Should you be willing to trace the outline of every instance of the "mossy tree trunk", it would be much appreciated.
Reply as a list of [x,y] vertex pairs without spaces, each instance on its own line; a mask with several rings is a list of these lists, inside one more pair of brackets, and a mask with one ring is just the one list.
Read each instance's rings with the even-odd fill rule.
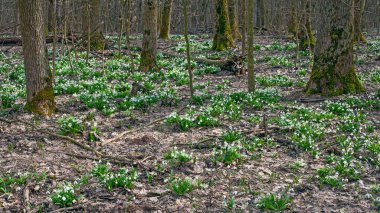
[[232,34],[233,39],[241,39],[242,36],[239,31],[238,22],[237,4],[237,0],[228,0],[228,13],[230,26],[231,32],[231,36]]
[[226,0],[215,0],[216,5],[216,28],[214,37],[213,41],[213,45],[212,49],[214,50],[221,51],[227,48],[234,46],[234,43],[233,38],[231,34],[230,24],[228,12],[228,1]]
[[354,38],[355,42],[362,42],[366,43],[366,39],[362,31],[362,22],[364,10],[365,8],[366,0],[353,0],[355,1],[355,5],[354,10],[355,10],[354,15]]
[[19,0],[18,4],[20,13],[21,29],[23,49],[25,73],[26,79],[27,100],[26,109],[32,112],[45,116],[49,116],[55,111],[55,106],[53,84],[52,74],[49,68],[46,52],[46,43],[44,33],[45,24],[43,18],[43,1],[37,0]]
[[100,8],[101,4],[100,0],[85,0],[85,4],[83,4],[82,9],[82,33],[83,38],[85,41],[85,46],[89,45],[92,51],[93,50],[101,50],[105,48],[105,39],[102,33],[102,26],[100,18]]
[[355,69],[353,58],[354,34],[354,19],[353,0],[346,1],[346,4],[342,4],[341,0],[331,0],[327,1],[323,0],[318,0],[317,4],[319,13],[318,15],[319,19],[316,25],[317,32],[317,40],[315,52],[314,62],[310,79],[307,84],[306,89],[309,94],[320,94],[330,96],[340,95],[346,93],[359,92],[364,90],[364,88],[357,76]]
[[254,49],[253,49],[254,29],[254,0],[248,0],[248,12],[247,16],[248,22],[248,53],[247,57],[248,65],[248,91],[252,93],[255,92],[255,83],[254,64],[254,58],[253,53]]
[[140,63],[140,70],[144,72],[156,67],[157,45],[157,0],[144,0],[143,19],[143,39],[141,56]]
[[168,38],[169,40],[170,28],[171,18],[172,4],[172,0],[165,0],[164,3],[161,18],[161,24],[159,38],[167,40]]

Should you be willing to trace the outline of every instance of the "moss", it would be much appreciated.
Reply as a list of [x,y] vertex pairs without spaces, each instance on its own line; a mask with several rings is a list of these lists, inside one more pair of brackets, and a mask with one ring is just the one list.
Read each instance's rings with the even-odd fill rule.
[[90,43],[91,50],[103,50],[105,47],[105,40],[103,36],[104,35],[99,34],[98,35],[92,36],[91,39],[91,45]]
[[53,88],[49,87],[46,88],[40,91],[30,100],[26,103],[25,108],[27,110],[33,113],[35,113],[44,116],[49,116],[53,114],[55,110],[54,93],[54,92]]
[[225,0],[218,0],[217,5],[217,12],[218,16],[217,23],[217,29],[214,36],[213,45],[212,49],[214,50],[221,51],[226,49],[226,48],[234,46],[234,42],[232,37],[231,32],[228,14],[227,1]]

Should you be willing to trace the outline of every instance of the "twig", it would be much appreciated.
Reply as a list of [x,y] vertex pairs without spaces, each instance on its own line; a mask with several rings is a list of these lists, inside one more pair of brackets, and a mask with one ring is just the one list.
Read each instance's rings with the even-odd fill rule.
[[80,209],[84,209],[84,206],[83,205],[79,205],[77,206],[62,208],[56,210],[51,212],[51,213],[66,212]]
[[30,207],[29,205],[30,201],[29,192],[30,194],[29,187],[29,183],[27,183],[24,188],[23,194],[24,202],[24,206],[27,213],[30,212]]
[[18,119],[12,121],[4,119],[5,118],[0,118],[0,121],[10,124],[13,123],[21,123],[30,126],[38,132],[42,133],[58,138],[65,140],[82,148],[88,151],[90,151],[94,153],[98,156],[102,156],[103,154],[92,148],[91,147],[81,143],[70,137],[61,135],[45,130],[39,128],[33,124],[26,121],[22,121]]

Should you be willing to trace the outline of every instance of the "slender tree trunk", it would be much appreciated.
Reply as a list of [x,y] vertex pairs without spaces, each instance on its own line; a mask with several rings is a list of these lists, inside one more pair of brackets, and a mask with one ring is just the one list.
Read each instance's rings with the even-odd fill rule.
[[255,92],[255,83],[254,64],[254,58],[253,54],[254,48],[253,50],[254,30],[254,0],[248,0],[248,55],[247,59],[248,63],[248,91],[252,93]]
[[53,57],[52,61],[53,67],[52,75],[53,85],[55,81],[56,68],[56,64],[57,44],[57,0],[53,0],[52,5],[53,3],[53,15],[52,19],[53,31]]
[[257,14],[257,25],[259,29],[265,28],[265,1],[267,0],[257,0],[258,10],[256,14]]
[[131,33],[132,17],[132,0],[126,0],[126,5],[127,9],[126,14],[126,24],[125,28],[126,44],[126,48],[129,49],[130,45],[130,37]]
[[215,0],[216,4],[216,29],[213,42],[213,47],[212,49],[219,51],[221,51],[227,48],[234,46],[234,42],[231,33],[229,18],[228,13],[228,4],[227,0]]
[[189,78],[189,86],[191,98],[193,98],[194,93],[193,84],[193,77],[191,65],[190,45],[188,34],[188,0],[183,0],[183,4],[184,22],[184,32],[186,44],[187,62]]
[[354,16],[354,38],[355,42],[362,42],[366,43],[366,39],[362,31],[362,23],[364,10],[365,8],[366,0],[354,0],[355,2],[355,6],[354,11],[355,9]]
[[380,35],[380,0],[378,0],[377,3],[377,11],[378,21],[377,19],[378,23],[377,35]]
[[353,58],[354,34],[354,0],[349,0],[344,4],[342,4],[341,0],[331,0],[327,1],[323,0],[318,0],[319,18],[317,25],[317,40],[313,67],[310,79],[306,87],[309,94],[317,93],[325,95],[331,96],[360,91],[364,91],[364,87],[358,78],[355,69]]
[[157,0],[144,0],[144,6],[143,35],[143,39],[141,56],[140,63],[140,70],[144,72],[156,67],[157,45]]
[[242,14],[243,12],[242,19],[242,51],[242,55],[245,56],[246,54],[246,48],[247,32],[246,34],[247,28],[247,0],[242,0]]
[[89,43],[92,50],[103,50],[105,47],[105,39],[102,33],[101,28],[102,30],[102,25],[100,19],[100,0],[85,0],[85,4],[81,7],[83,8],[82,15],[83,15],[82,26],[83,38],[86,39],[86,44]]
[[37,0],[19,0],[19,5],[23,50],[26,81],[27,99],[26,109],[32,112],[45,116],[49,116],[54,112],[55,108],[52,74],[49,68],[46,52],[46,43],[44,33],[45,24],[43,18],[43,1]]
[[127,3],[123,0],[119,0],[119,24],[120,22],[119,29],[118,46],[118,54],[119,58],[121,56],[122,42],[122,38],[124,30],[125,22],[125,17],[124,13],[126,4],[125,6],[125,3]]
[[311,25],[311,6],[309,0],[290,0],[291,6],[291,16],[290,20],[288,24],[288,30],[292,35],[294,40],[296,40],[300,50],[306,50],[310,46],[312,52],[315,46],[315,39],[313,31]]
[[171,16],[172,6],[172,0],[164,0],[163,10],[162,11],[161,22],[160,33],[159,38],[164,39],[169,39],[170,29]]

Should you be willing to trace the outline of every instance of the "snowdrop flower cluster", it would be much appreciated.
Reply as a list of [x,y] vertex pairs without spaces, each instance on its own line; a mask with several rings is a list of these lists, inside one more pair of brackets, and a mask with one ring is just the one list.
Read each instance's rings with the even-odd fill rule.
[[62,207],[70,206],[78,200],[77,196],[75,193],[75,188],[73,183],[67,182],[59,187],[59,188],[54,190],[51,199],[53,203]]

